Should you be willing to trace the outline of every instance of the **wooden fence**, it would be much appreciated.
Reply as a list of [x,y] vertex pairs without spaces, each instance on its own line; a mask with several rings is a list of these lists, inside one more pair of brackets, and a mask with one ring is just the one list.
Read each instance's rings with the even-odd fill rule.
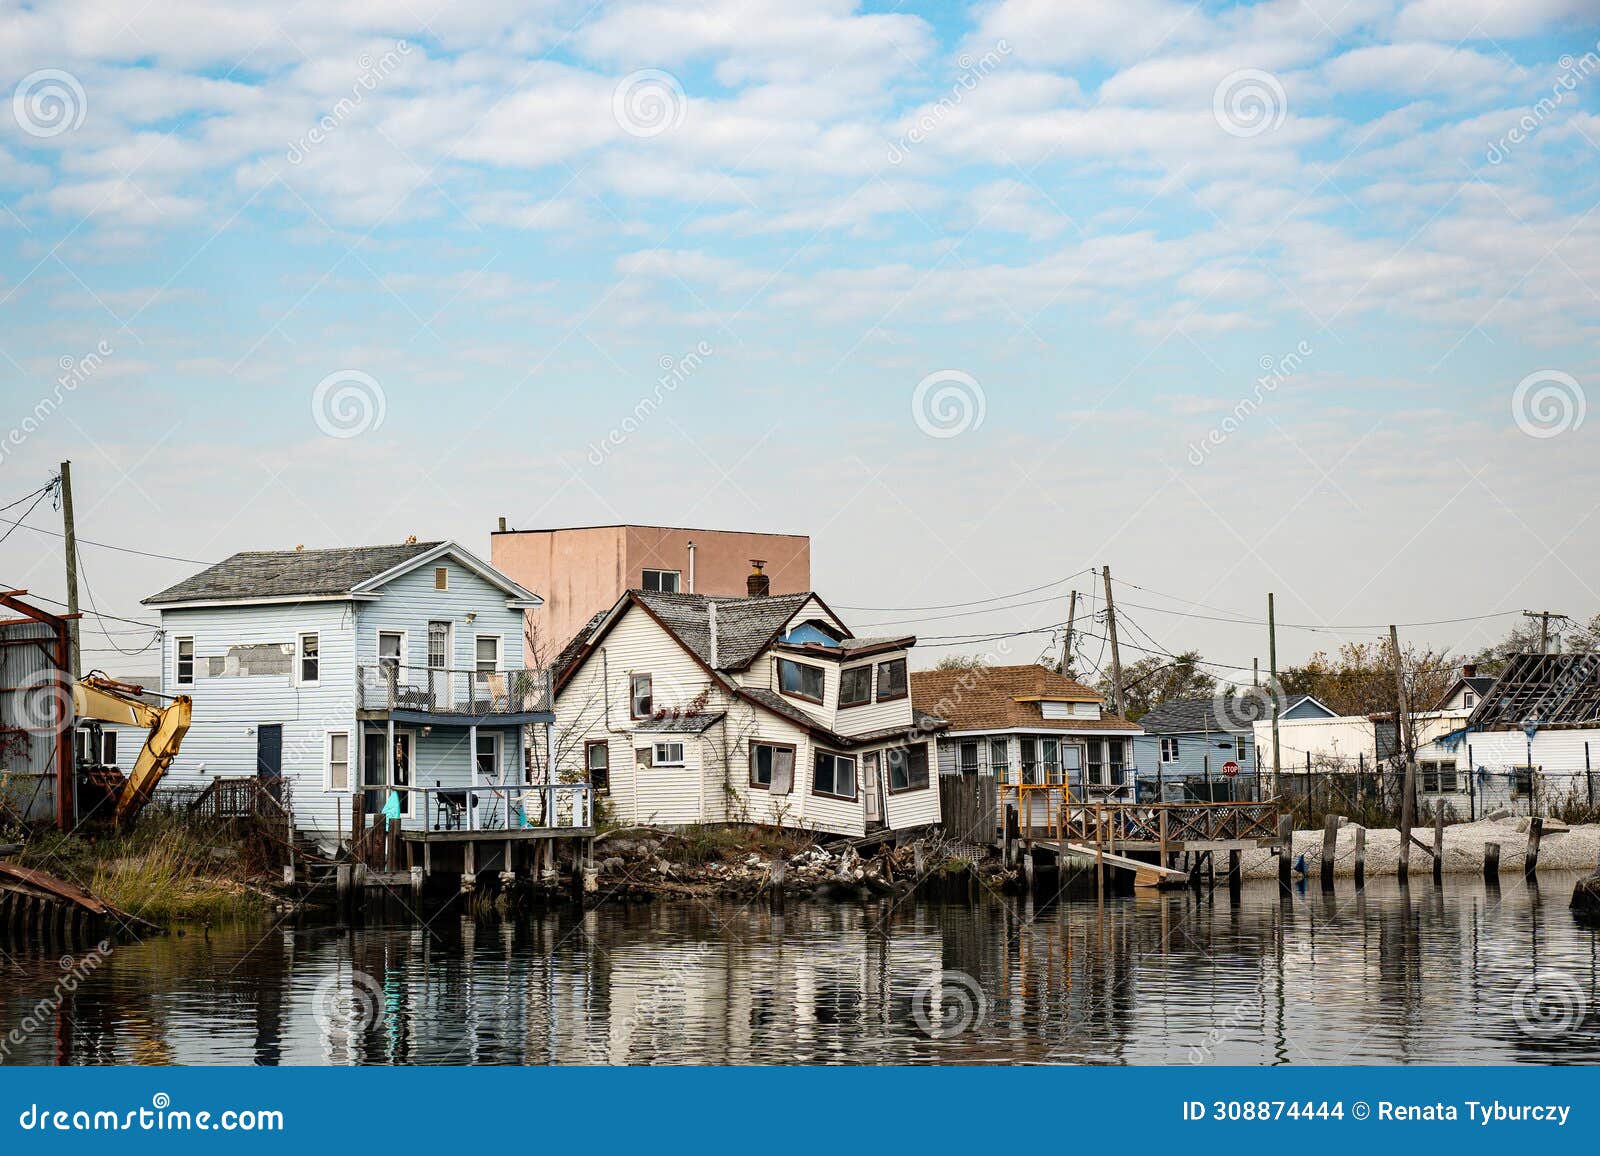
[[995,840],[999,823],[996,778],[985,775],[940,775],[939,782],[942,824],[947,837],[975,843],[990,844]]

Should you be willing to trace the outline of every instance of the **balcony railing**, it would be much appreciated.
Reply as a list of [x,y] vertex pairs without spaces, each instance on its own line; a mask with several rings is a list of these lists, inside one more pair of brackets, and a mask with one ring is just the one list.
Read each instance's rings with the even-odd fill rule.
[[510,832],[541,829],[585,829],[593,826],[593,789],[588,783],[536,784],[482,784],[453,787],[385,787],[408,797],[410,817],[424,824],[429,832]]
[[382,663],[357,667],[359,709],[416,711],[436,715],[484,716],[547,712],[552,709],[551,676],[547,669],[525,669],[494,671],[463,670]]

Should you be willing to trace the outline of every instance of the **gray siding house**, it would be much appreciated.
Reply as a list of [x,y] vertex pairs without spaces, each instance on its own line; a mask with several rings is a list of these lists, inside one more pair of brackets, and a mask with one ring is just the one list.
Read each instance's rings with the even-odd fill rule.
[[548,672],[522,669],[524,611],[541,605],[541,599],[452,542],[410,542],[399,545],[239,553],[143,601],[160,611],[163,634],[161,690],[191,695],[195,717],[166,783],[202,787],[219,778],[258,777],[289,807],[297,830],[326,841],[348,832],[354,796],[361,792],[368,815],[398,806],[404,830],[487,829],[528,825],[524,728],[553,723]]

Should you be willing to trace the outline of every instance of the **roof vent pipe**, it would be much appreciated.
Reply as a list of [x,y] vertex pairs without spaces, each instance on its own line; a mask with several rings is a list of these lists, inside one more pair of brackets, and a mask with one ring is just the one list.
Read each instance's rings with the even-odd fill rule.
[[708,603],[708,620],[710,665],[714,671],[719,668],[719,660],[717,603],[713,600]]
[[687,544],[688,562],[688,576],[687,593],[692,594],[696,593],[695,580],[695,565],[696,545],[691,539]]

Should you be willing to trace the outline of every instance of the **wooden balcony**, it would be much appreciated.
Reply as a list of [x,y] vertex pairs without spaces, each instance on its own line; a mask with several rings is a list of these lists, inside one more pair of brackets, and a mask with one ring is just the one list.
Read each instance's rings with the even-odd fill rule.
[[357,666],[358,716],[367,721],[393,720],[431,725],[456,725],[505,726],[554,721],[551,674],[545,669],[483,671],[382,664]]

